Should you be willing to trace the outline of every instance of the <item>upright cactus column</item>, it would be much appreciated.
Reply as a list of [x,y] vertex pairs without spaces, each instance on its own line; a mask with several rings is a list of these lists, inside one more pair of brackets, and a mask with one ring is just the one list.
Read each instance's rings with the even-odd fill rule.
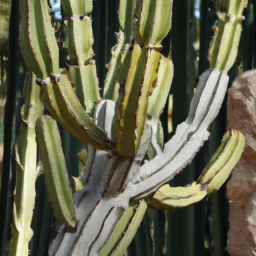
[[106,99],[116,100],[118,96],[118,91],[120,86],[118,80],[120,69],[124,62],[125,57],[130,45],[130,39],[132,31],[132,26],[134,11],[134,4],[135,0],[132,0],[129,2],[125,0],[120,1],[118,15],[119,15],[120,29],[119,33],[116,34],[118,44],[114,46],[111,50],[112,57],[108,65],[108,69],[109,69],[104,82],[104,89],[103,98]]
[[99,94],[98,81],[96,73],[96,68],[94,60],[92,60],[94,53],[92,48],[93,42],[92,22],[91,18],[87,15],[91,14],[92,10],[92,0],[78,1],[62,1],[62,5],[66,16],[65,21],[67,28],[67,41],[69,54],[68,59],[68,65],[70,65],[69,72],[69,77],[74,85],[80,102],[88,114],[92,117],[94,112],[95,105],[95,101],[99,100]]
[[13,211],[13,216],[14,222],[12,225],[12,237],[9,255],[28,255],[28,243],[34,234],[30,227],[33,213],[35,197],[35,185],[37,165],[37,147],[35,129],[35,125],[37,118],[43,113],[43,106],[39,99],[39,88],[35,82],[36,76],[30,71],[27,76],[22,95],[25,103],[21,109],[21,124],[19,136],[16,148],[16,156],[17,170],[16,177],[15,200]]

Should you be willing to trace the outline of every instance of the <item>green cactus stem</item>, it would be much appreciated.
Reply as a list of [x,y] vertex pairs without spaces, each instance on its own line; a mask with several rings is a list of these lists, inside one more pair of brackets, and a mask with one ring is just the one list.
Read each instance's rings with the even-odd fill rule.
[[165,103],[169,94],[170,88],[174,73],[174,69],[172,61],[168,58],[166,58],[162,55],[161,55],[158,74],[156,85],[156,87],[153,92],[149,99],[148,109],[147,112],[150,116],[159,117],[161,114],[165,105]]
[[131,39],[134,10],[134,4],[135,0],[120,0],[118,13],[120,26],[120,30],[117,36],[117,41],[118,41],[117,45],[113,47],[111,51],[112,57],[108,66],[109,70],[106,76],[104,83],[104,87],[103,98],[106,99],[113,99],[117,98],[117,93],[115,89],[116,83],[118,79],[119,72],[125,58],[126,52],[126,46],[129,48]]
[[122,102],[122,110],[119,127],[119,132],[117,140],[117,149],[118,153],[126,157],[134,156],[136,151],[135,147],[136,135],[135,133],[136,125],[137,106],[143,77],[144,66],[146,62],[146,56],[147,52],[145,48],[143,49],[137,44],[135,44],[133,49],[131,61],[127,79],[125,86],[124,98]]
[[218,26],[212,26],[215,34],[212,40],[208,58],[210,62],[210,67],[218,70],[222,70],[226,73],[231,68],[236,58],[242,29],[242,21],[244,18],[242,15],[245,5],[246,7],[247,1],[245,0],[237,0],[233,1],[227,0],[222,0],[220,4],[223,8],[224,12],[217,12],[218,20]]
[[207,168],[203,171],[199,178],[197,182],[198,183],[194,182],[188,186],[184,187],[170,187],[168,184],[161,187],[154,195],[150,201],[149,204],[152,208],[166,210],[178,208],[182,208],[200,201],[208,194],[208,195],[218,191],[221,185],[225,183],[234,167],[239,160],[242,154],[243,150],[245,146],[245,137],[240,132],[231,130],[231,135],[228,131],[224,136],[221,144],[207,164]]
[[77,222],[75,208],[69,184],[68,176],[64,157],[61,146],[61,141],[60,136],[58,130],[57,123],[50,116],[44,115],[38,119],[36,123],[36,135],[41,155],[42,162],[44,167],[44,171],[46,183],[51,204],[54,210],[54,214],[57,219],[60,223],[64,223],[68,226],[75,227]]
[[113,149],[105,133],[98,127],[97,127],[86,113],[79,101],[69,80],[65,74],[61,74],[60,76],[56,78],[52,81],[48,78],[48,79],[38,81],[41,87],[40,98],[44,105],[54,118],[75,137],[82,143],[86,144],[90,144],[97,148],[108,151]]
[[77,96],[81,104],[86,111],[89,116],[92,117],[94,112],[95,106],[95,102],[100,99],[100,97],[98,87],[98,80],[96,72],[96,67],[94,62],[91,62],[91,63],[84,66],[78,67],[74,66],[70,66],[69,73],[69,77],[73,84],[74,85]]
[[111,254],[111,256],[115,256],[122,255],[126,252],[128,246],[131,242],[136,233],[137,230],[143,218],[147,208],[147,201],[145,200],[141,200],[139,203],[137,208],[136,209],[135,213],[130,222],[128,228],[118,244],[116,245],[115,249]]
[[88,16],[92,11],[92,0],[85,0],[87,1],[80,0],[78,1],[62,0],[62,4],[65,14],[66,14],[65,23],[67,27],[67,45],[69,53],[68,60],[68,65],[70,66],[69,73],[69,77],[73,83],[80,102],[90,117],[93,117],[95,103],[100,97],[98,85],[98,78],[97,78],[95,62],[91,60],[94,55],[92,47],[94,42],[92,28],[92,19]]
[[35,200],[35,186],[37,163],[37,149],[35,129],[35,125],[37,118],[43,113],[43,107],[39,99],[39,88],[35,82],[36,76],[30,71],[27,75],[25,85],[23,91],[23,98],[25,102],[21,109],[21,124],[19,136],[16,148],[16,155],[17,169],[16,178],[15,199],[13,213],[14,222],[11,227],[12,231],[12,237],[9,255],[11,256],[28,255],[28,244],[33,235],[33,231],[30,227],[32,218]]
[[50,19],[48,5],[46,0],[39,0],[41,1],[33,0],[21,0],[20,3],[20,8],[21,16],[19,37],[21,50],[25,61],[28,67],[35,73],[38,78],[42,79],[46,78],[52,74],[57,75],[59,72],[59,53],[53,30]]
[[119,221],[117,223],[107,242],[101,249],[99,253],[99,256],[102,256],[109,255],[113,250],[120,239],[123,235],[123,233],[128,224],[133,217],[134,216],[134,212],[138,206],[138,204],[133,202],[129,206],[123,214]]

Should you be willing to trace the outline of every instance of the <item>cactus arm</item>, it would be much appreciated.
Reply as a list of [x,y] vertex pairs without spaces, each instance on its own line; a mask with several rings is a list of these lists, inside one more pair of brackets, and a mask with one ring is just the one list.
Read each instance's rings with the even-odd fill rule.
[[125,39],[126,37],[125,41],[126,43],[130,43],[130,38],[132,31],[132,27],[134,11],[134,1],[136,0],[120,0],[119,9],[118,15],[119,17],[120,28],[123,33],[124,31]]
[[39,147],[41,155],[42,162],[44,167],[45,178],[49,196],[52,206],[54,210],[54,214],[58,221],[72,227],[75,227],[77,222],[75,208],[72,197],[71,190],[69,184],[66,166],[64,156],[61,147],[61,141],[56,122],[49,116],[45,115],[38,119],[36,126],[36,132],[37,140]]
[[118,43],[116,47],[114,47],[111,51],[112,56],[110,61],[108,70],[104,83],[104,87],[103,98],[106,99],[110,99],[114,100],[114,99],[118,93],[116,93],[114,88],[115,88],[117,77],[118,79],[118,73],[122,64],[122,54],[124,50],[125,46],[125,38],[124,34],[121,30],[117,36]]
[[[198,194],[199,192],[203,190],[202,185],[203,184],[196,184],[196,182],[194,182],[188,186],[184,187],[170,187],[170,185],[168,184],[164,185],[159,189],[158,189],[156,193],[158,193],[161,198],[162,196],[162,199],[169,198],[175,200],[183,198],[187,198]],[[158,197],[154,195],[153,199]]]
[[120,122],[120,127],[118,136],[117,141],[117,150],[120,155],[127,157],[131,157],[135,155],[135,145],[136,137],[135,133],[136,125],[136,116],[137,104],[142,81],[143,77],[143,71],[146,60],[146,53],[147,53],[146,49],[142,49],[137,43],[135,43],[132,55],[131,62],[126,83],[125,88],[124,98],[122,102],[122,112]]
[[68,60],[72,63],[77,62],[79,66],[85,65],[94,55],[92,47],[93,43],[92,22],[90,17],[85,12],[85,8],[79,8],[79,5],[84,5],[83,1],[78,1],[78,4],[72,1],[66,0],[61,0],[64,11],[67,16],[66,20],[67,30],[67,43],[69,54]]
[[20,45],[23,56],[25,61],[27,65],[40,79],[44,79],[52,73],[56,76],[59,72],[58,62],[59,61],[57,44],[55,40],[54,35],[50,21],[49,16],[49,12],[46,0],[36,1],[21,0],[20,5],[21,16],[20,31]]
[[143,44],[149,39],[153,21],[154,21],[154,16],[155,12],[156,0],[148,1],[144,1],[136,0],[135,3],[134,17],[133,22],[132,33],[137,42],[141,45],[145,45]]
[[[104,133],[94,125],[90,118],[80,109],[82,108],[67,78],[61,75],[60,83],[66,85],[62,87],[62,93],[59,89],[59,86],[53,86],[52,83],[59,83],[58,53],[57,46],[51,26],[46,0],[36,1],[23,1],[20,6],[22,14],[20,29],[20,44],[26,63],[31,70],[34,71],[39,79],[37,83],[43,83],[41,91],[41,100],[55,118],[67,129],[68,125],[75,121],[75,128],[68,129],[77,139],[83,143],[88,144],[92,143],[93,146],[108,150],[112,147],[102,141],[107,139]],[[98,98],[96,98],[98,94],[94,92],[89,95],[90,100],[86,100],[85,104],[89,104],[88,110],[90,114],[94,106],[91,103]],[[57,98],[64,107],[65,110],[69,110],[71,114],[63,113],[62,109],[59,108],[59,102],[54,102],[52,101]],[[59,91],[55,94],[47,95],[47,94],[51,88],[44,88],[47,83],[56,90],[51,89],[52,93]],[[87,133],[88,124],[96,133],[93,135]],[[85,125],[81,124],[81,121],[77,121],[80,115],[87,124]],[[89,22],[88,17],[80,22]],[[97,76],[93,75],[90,77],[95,80]],[[95,136],[99,137],[100,142],[95,139]],[[49,81],[51,77],[53,81]],[[95,85],[98,83],[91,83]]]
[[[143,184],[145,179],[145,185],[155,189],[158,187],[157,180],[162,180],[161,185],[171,178],[176,173],[181,169],[190,161],[203,143],[209,136],[207,129],[210,124],[217,114],[224,98],[227,85],[228,77],[225,73],[221,73],[214,70],[212,71],[208,71],[202,75],[201,80],[199,83],[197,90],[191,103],[190,111],[187,120],[178,127],[176,133],[170,141],[165,144],[165,148],[163,154],[145,164],[140,168],[140,172],[134,178],[133,183],[140,181],[136,186],[140,187],[143,192],[145,188]],[[208,105],[205,108],[207,101]]]
[[172,9],[172,4],[173,0],[162,0],[144,1],[136,0],[135,3],[134,19],[133,24],[133,28],[132,33],[136,40],[140,45],[144,45],[146,43],[148,47],[153,48],[161,48],[161,42],[166,35],[169,31],[171,27]]
[[54,32],[52,28],[51,19],[50,15],[49,14],[50,10],[49,9],[48,2],[44,0],[40,1],[43,22],[44,28],[44,38],[50,62],[50,69],[47,74],[53,73],[51,74],[55,75],[59,74],[59,53],[57,44],[55,38]]
[[[168,190],[164,192],[162,192],[162,186],[154,195],[149,204],[149,206],[155,209],[164,210],[172,210],[178,208],[183,208],[196,203],[200,201],[207,195],[207,191],[205,190],[200,190],[196,193],[192,195],[190,195],[186,197],[181,197],[181,196],[177,199],[169,195]],[[165,185],[167,186],[171,189],[172,189],[169,185]],[[184,190],[188,187],[184,187],[182,189]]]
[[[121,106],[121,115],[119,123],[119,133],[117,137],[117,149],[119,154],[128,157],[134,156],[138,149],[146,120],[146,115],[148,104],[148,98],[152,93],[156,83],[158,72],[160,53],[152,49],[152,50],[147,51],[143,48],[141,49],[139,45],[135,43],[131,58],[130,67],[128,71],[128,76],[124,88],[124,97],[121,93],[120,95],[123,99]],[[126,72],[125,61],[119,76],[119,80],[120,84],[123,84],[122,77],[123,69],[125,74]],[[129,59],[128,54],[126,59]],[[139,95],[136,97],[133,95]],[[127,138],[133,138],[133,140]],[[118,99],[117,103],[119,103]]]
[[159,68],[156,87],[153,92],[149,99],[148,109],[147,112],[149,115],[159,117],[163,110],[166,101],[169,94],[170,89],[173,77],[174,70],[172,61],[170,59],[166,58],[162,55],[161,56]]
[[[42,61],[42,56],[38,61],[39,56],[36,56],[36,52],[37,48],[35,49],[30,46],[32,46],[32,42],[31,36],[33,36],[33,34],[31,30],[33,30],[30,25],[35,25],[34,19],[34,15],[33,8],[31,11],[31,6],[32,5],[28,4],[32,2],[25,0],[21,1],[20,2],[20,6],[21,18],[19,32],[19,41],[24,60],[28,67],[33,67],[32,70],[37,76],[44,78],[48,75],[46,75],[46,70],[45,65],[41,63]],[[36,35],[35,37],[35,41],[37,39]],[[35,44],[34,41],[33,39],[33,44]],[[37,44],[38,46],[38,40],[37,42],[36,46]],[[33,15],[31,18],[31,14]],[[40,51],[39,54],[40,56]]]
[[137,125],[137,127],[135,131],[136,135],[135,151],[136,153],[140,144],[141,138],[146,120],[146,116],[148,105],[148,97],[151,95],[156,84],[158,73],[157,73],[159,65],[159,63],[160,53],[154,50],[149,50],[147,56],[147,61],[144,73],[144,77],[140,93],[141,94],[138,100],[137,115],[136,121]]
[[90,17],[86,16],[85,16],[81,19],[77,16],[72,16],[72,19],[71,16],[67,23],[67,39],[69,54],[68,60],[72,63],[76,61],[77,61],[78,65],[81,66],[88,62],[93,56],[94,54],[92,49],[93,39],[92,29],[91,22],[92,22]]
[[222,70],[226,72],[230,69],[234,62],[237,55],[238,46],[242,29],[241,28],[241,23],[244,18],[242,15],[242,13],[247,1],[243,0],[239,0],[233,1],[226,0],[221,2],[221,4],[226,10],[226,12],[217,12],[218,18],[218,28],[214,26],[215,35],[209,53],[210,67],[218,70]]
[[208,193],[212,193],[220,189],[220,188],[228,178],[231,172],[239,160],[241,156],[245,146],[246,142],[245,137],[240,133],[239,132],[239,137],[235,150],[234,150],[232,155],[229,160],[223,168],[214,176],[210,182],[207,187],[207,191]]
[[86,113],[79,102],[73,89],[66,75],[61,74],[58,80],[52,82],[48,79],[41,81],[37,81],[41,86],[41,91],[40,98],[44,105],[54,118],[75,137],[81,142],[85,144],[90,144],[95,147],[100,149],[107,150],[111,150],[111,146],[108,142],[107,137],[103,131],[95,125]]
[[88,14],[92,12],[92,0],[81,1],[62,0],[62,5],[65,13],[67,17],[65,22],[67,26],[67,45],[69,53],[68,59],[69,69],[69,76],[72,81],[77,93],[79,101],[86,111],[91,118],[94,112],[95,103],[100,97],[98,85],[98,78],[97,78],[95,61],[91,60],[94,55],[92,47],[93,43],[92,21]]
[[69,17],[72,16],[81,16],[85,15],[89,13],[92,13],[93,3],[92,5],[92,0],[78,1],[68,0],[64,0],[66,1],[62,1],[62,3],[61,3],[66,15]]
[[[199,179],[198,180],[197,184],[194,182],[186,187],[170,187],[168,184],[161,187],[153,196],[149,203],[150,207],[157,209],[166,210],[185,207],[198,202],[206,196],[215,192],[221,187],[228,178],[231,172],[239,160],[245,146],[245,137],[239,132],[235,131],[231,131],[231,135],[225,133],[221,146],[217,150],[207,165],[209,166],[208,170],[204,170]],[[203,181],[202,177],[207,177],[207,179]],[[212,161],[219,156],[217,161]],[[211,169],[215,169],[215,172],[212,172]],[[226,154],[228,151],[228,155]],[[219,163],[215,162],[219,161]],[[234,144],[231,146],[229,145]]]
[[11,256],[16,255],[28,255],[28,244],[33,234],[33,232],[30,227],[33,213],[35,198],[36,163],[37,159],[37,147],[35,137],[35,125],[36,119],[43,113],[43,107],[39,100],[39,89],[35,82],[36,76],[30,71],[27,75],[25,85],[23,91],[23,98],[25,102],[22,108],[21,117],[22,122],[21,124],[19,136],[16,149],[17,168],[16,179],[16,194],[13,211],[14,221],[12,225],[12,238],[9,255]]
[[92,117],[94,112],[95,106],[95,101],[97,101],[100,97],[98,87],[98,80],[96,72],[96,67],[94,61],[92,61],[92,62],[84,66],[78,67],[74,66],[70,66],[69,73],[69,77],[71,81],[72,81],[76,91],[77,96],[81,104],[86,111],[90,117]]
[[149,47],[159,48],[160,47],[161,49],[161,42],[168,33],[171,27],[172,11],[172,4],[173,0],[158,0],[155,9],[155,14],[149,40]]
[[120,242],[118,244],[115,249],[111,254],[111,256],[113,256],[124,255],[127,248],[131,242],[136,233],[137,230],[143,218],[147,208],[147,202],[144,200],[142,200],[138,205],[138,206],[134,215],[130,223],[129,222],[129,226]]
[[229,140],[230,136],[230,132],[229,131],[225,133],[222,139],[221,144],[211,158],[204,169],[204,170],[200,176],[199,175],[198,181],[202,181],[201,179],[204,174],[206,174],[206,173],[219,158],[220,155],[223,154],[223,151],[227,144]]
[[111,50],[112,56],[109,65],[109,70],[106,76],[104,83],[104,87],[103,98],[106,99],[112,99],[116,98],[115,87],[119,72],[126,54],[126,49],[125,51],[126,43],[129,47],[130,43],[130,39],[132,31],[132,26],[134,10],[134,0],[121,0],[119,6],[118,17],[119,15],[120,30],[117,36],[118,44]]
[[115,226],[107,242],[101,249],[99,252],[99,256],[102,256],[109,255],[110,252],[113,251],[113,250],[120,239],[120,238],[126,227],[130,221],[134,214],[134,211],[138,205],[137,203],[131,203]]
[[[199,181],[203,183],[209,181],[227,161],[227,159],[229,159],[233,153],[233,149],[237,146],[237,143],[239,138],[239,134],[237,133],[235,133],[232,137],[226,144],[224,148],[221,153],[216,160],[216,161],[213,162],[211,166],[207,166],[199,178]],[[223,143],[224,145],[225,143],[225,138]],[[210,163],[212,162],[210,158]],[[220,151],[222,148],[221,146]],[[218,150],[217,153],[218,155]]]

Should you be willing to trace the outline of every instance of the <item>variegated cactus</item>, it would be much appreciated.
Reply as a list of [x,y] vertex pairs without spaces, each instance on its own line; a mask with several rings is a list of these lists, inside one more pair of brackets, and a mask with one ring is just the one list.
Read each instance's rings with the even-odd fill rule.
[[[20,45],[24,59],[30,71],[25,99],[26,103],[22,115],[23,127],[17,147],[17,156],[18,170],[14,211],[13,237],[11,242],[10,255],[28,255],[28,243],[32,235],[30,226],[34,204],[36,169],[36,140],[39,147],[46,182],[55,217],[61,224],[58,234],[49,246],[49,255],[123,255],[135,233],[148,205],[158,209],[170,209],[186,206],[197,202],[220,188],[241,156],[245,143],[244,135],[235,131],[227,132],[224,136],[222,143],[197,181],[186,187],[172,188],[165,184],[186,165],[190,162],[209,135],[207,128],[217,115],[225,95],[228,82],[227,72],[235,61],[241,30],[242,13],[246,4],[246,0],[220,0],[222,12],[218,12],[218,26],[214,26],[215,34],[209,52],[210,69],[205,71],[200,78],[186,121],[179,125],[173,138],[163,146],[162,126],[159,118],[168,96],[173,76],[173,62],[161,54],[161,42],[171,28],[172,0],[120,0],[119,12],[120,30],[117,37],[118,43],[112,50],[112,55],[104,85],[103,101],[100,97],[93,50],[93,37],[91,24],[92,0],[62,0],[62,5],[65,15],[64,21],[67,29],[67,46],[69,53],[67,60],[70,70],[60,70],[58,50],[49,14],[49,9],[46,0],[20,0],[21,21],[20,26]],[[87,145],[87,150],[78,154],[85,164],[83,176],[75,179],[76,193],[72,196],[57,126],[54,119],[66,129],[80,142]],[[44,107],[50,112],[51,116],[44,115],[38,119],[42,111],[39,97]],[[151,160],[141,164],[147,151]],[[40,97],[36,91],[40,88]]]

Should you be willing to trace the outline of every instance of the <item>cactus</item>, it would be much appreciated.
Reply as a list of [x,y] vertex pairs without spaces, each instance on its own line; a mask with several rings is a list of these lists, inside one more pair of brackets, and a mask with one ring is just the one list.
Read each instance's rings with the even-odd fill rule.
[[[229,78],[227,72],[235,61],[241,30],[242,13],[246,4],[245,0],[222,0],[221,5],[226,12],[218,12],[218,27],[214,27],[215,34],[209,52],[210,69],[205,71],[200,78],[186,121],[179,125],[174,136],[163,146],[160,117],[169,92],[174,72],[172,61],[161,54],[161,42],[171,28],[172,0],[145,1],[135,0],[120,0],[119,11],[120,30],[117,36],[118,43],[113,49],[108,71],[104,84],[103,100],[100,99],[93,49],[93,37],[91,24],[92,0],[62,0],[62,5],[65,15],[63,19],[67,29],[67,46],[69,55],[66,61],[70,70],[60,70],[58,62],[58,46],[54,36],[46,0],[21,0],[20,43],[21,50],[27,65],[37,78],[32,80],[40,87],[39,98],[52,117],[43,116],[38,119],[36,126],[36,135],[40,152],[50,200],[56,217],[61,224],[56,237],[51,243],[48,251],[49,255],[119,255],[123,254],[134,235],[148,206],[159,209],[170,209],[186,206],[197,202],[206,196],[218,190],[228,177],[241,155],[245,144],[245,139],[241,133],[234,131],[226,133],[220,147],[211,159],[197,182],[183,188],[172,188],[165,184],[190,162],[209,135],[207,128],[217,115],[224,98]],[[57,126],[53,118],[68,131],[80,142],[86,145],[87,152],[82,152],[78,155],[85,166],[82,176],[74,179],[75,191],[72,199]],[[31,236],[30,226],[31,218],[26,217],[26,237],[20,250],[18,237],[21,231],[23,207],[18,201],[26,202],[27,197],[15,201],[14,213],[13,236],[10,255],[27,255],[27,244]],[[20,156],[26,152],[26,148],[22,148],[17,157],[18,168],[23,168],[25,160]],[[26,184],[17,176],[17,188],[26,192]],[[32,216],[34,199],[25,206],[28,216]],[[36,167],[34,163],[34,176],[30,184],[34,188]],[[151,159],[141,164],[146,153]],[[35,134],[35,119],[33,119],[33,130]]]
[[16,148],[16,152],[17,172],[16,177],[15,200],[13,211],[14,222],[12,225],[12,237],[9,255],[26,255],[28,252],[28,243],[33,235],[33,231],[30,227],[33,212],[35,196],[35,186],[37,163],[37,148],[35,128],[36,119],[43,113],[43,106],[39,99],[39,88],[35,82],[36,76],[30,71],[27,75],[24,88],[23,89],[23,98],[25,103],[21,109],[21,124],[19,136]]

